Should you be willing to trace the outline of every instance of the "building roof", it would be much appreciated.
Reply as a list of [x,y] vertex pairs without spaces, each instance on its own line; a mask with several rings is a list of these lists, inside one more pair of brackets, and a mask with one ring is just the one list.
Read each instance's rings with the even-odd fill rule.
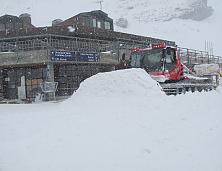
[[19,17],[11,15],[6,15],[8,14],[1,16],[0,19],[0,23],[7,23],[13,21],[15,21],[20,22],[20,21]]
[[112,18],[108,17],[108,14],[100,10],[97,10],[93,11],[80,13],[74,16],[69,18],[58,24],[57,24],[58,26],[65,25],[71,21],[72,21],[77,17],[83,16],[84,17],[90,17],[94,16],[98,18],[103,18],[107,20],[112,22],[113,20]]
[[80,13],[76,16],[81,16],[79,15],[84,16],[91,16],[93,15],[98,16],[102,16],[100,15],[107,17],[108,17],[108,14],[100,10],[95,10],[93,11]]

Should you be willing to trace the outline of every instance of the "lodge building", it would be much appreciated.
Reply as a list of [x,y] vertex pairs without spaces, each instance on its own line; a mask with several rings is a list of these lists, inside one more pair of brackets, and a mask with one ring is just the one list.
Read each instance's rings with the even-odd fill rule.
[[52,21],[52,26],[48,27],[36,27],[32,25],[30,14],[23,14],[18,17],[17,16],[5,15],[0,17],[0,103],[12,102],[15,103],[30,103],[39,100],[56,100],[66,98],[72,95],[75,90],[77,90],[81,82],[87,78],[100,72],[113,71],[118,62],[124,52],[129,58],[130,49],[134,47],[145,47],[151,43],[155,43],[164,42],[169,45],[175,46],[175,42],[171,41],[136,35],[123,33],[114,31],[113,20],[104,12],[100,10],[82,13],[63,21],[59,19]]
[[5,15],[0,17],[0,32],[4,32],[6,35],[10,33],[8,32],[15,32],[21,29],[23,29],[34,28],[34,27],[31,23],[31,16],[29,14],[25,13],[26,14],[21,14],[19,17],[10,15]]
[[52,26],[70,26],[74,28],[82,27],[95,28],[109,30],[113,31],[114,30],[113,25],[113,19],[112,19],[104,12],[100,10],[98,10],[94,11],[81,13],[64,21],[63,21],[59,19],[55,20],[52,22]]

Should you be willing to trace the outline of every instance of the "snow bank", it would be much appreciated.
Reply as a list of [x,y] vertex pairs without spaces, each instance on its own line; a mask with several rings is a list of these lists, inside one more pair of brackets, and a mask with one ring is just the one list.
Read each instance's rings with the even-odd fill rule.
[[104,73],[100,73],[89,78],[85,80],[85,81],[81,83],[80,87],[74,95],[92,97],[101,96],[99,97],[110,96],[145,96],[152,97],[156,95],[157,96],[161,96],[165,95],[161,90],[161,88],[158,83],[151,78],[144,70],[140,69],[128,69],[126,70],[121,70],[110,72]]

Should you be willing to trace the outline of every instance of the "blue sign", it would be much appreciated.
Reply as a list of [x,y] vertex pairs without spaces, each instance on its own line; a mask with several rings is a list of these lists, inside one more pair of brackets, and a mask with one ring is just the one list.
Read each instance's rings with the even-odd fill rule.
[[52,61],[76,61],[76,52],[60,51],[51,51],[50,56]]
[[77,61],[84,62],[98,62],[99,60],[99,55],[96,53],[78,53],[77,57]]
[[99,60],[99,54],[97,53],[83,53],[77,52],[61,51],[51,51],[50,54],[51,60],[54,61],[70,61],[87,62],[98,62]]

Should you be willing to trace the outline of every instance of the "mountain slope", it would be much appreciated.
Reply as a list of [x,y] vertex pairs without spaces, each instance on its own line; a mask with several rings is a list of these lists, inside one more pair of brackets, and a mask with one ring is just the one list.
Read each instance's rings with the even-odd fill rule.
[[[122,17],[126,19],[129,23],[127,28],[123,28],[116,26],[117,30],[126,32],[130,33],[141,34],[147,36],[157,37],[170,40],[174,40],[179,46],[202,50],[205,50],[205,43],[206,41],[210,42],[211,46],[211,54],[212,52],[216,55],[222,55],[221,47],[220,43],[222,36],[222,24],[220,21],[222,14],[221,10],[222,6],[222,2],[218,0],[210,0],[204,8],[206,13],[210,11],[207,10],[212,10],[212,15],[205,15],[205,19],[199,20],[193,20],[197,17],[202,17],[197,15],[193,15],[194,4],[198,4],[198,1],[193,0],[171,1],[164,0],[165,3],[160,3],[160,0],[155,1],[151,0],[143,0],[138,3],[132,0],[123,0],[120,5],[118,4],[120,8],[114,14],[115,18]],[[194,12],[203,16],[202,12],[197,10]],[[190,19],[181,19],[188,17],[190,14]]]
[[[211,9],[208,5],[206,0],[179,0],[181,1],[158,0],[152,1],[154,0],[142,0],[138,1],[134,0],[122,0],[116,2],[117,8],[116,14],[119,15],[127,17],[131,16],[132,17],[136,20],[142,21],[144,22],[161,21],[167,21],[176,18],[182,18],[198,20],[198,14],[199,16],[199,20],[204,19],[208,16],[207,15],[203,15],[202,13],[207,12],[207,10]],[[213,13],[209,13],[208,17],[209,15]]]

